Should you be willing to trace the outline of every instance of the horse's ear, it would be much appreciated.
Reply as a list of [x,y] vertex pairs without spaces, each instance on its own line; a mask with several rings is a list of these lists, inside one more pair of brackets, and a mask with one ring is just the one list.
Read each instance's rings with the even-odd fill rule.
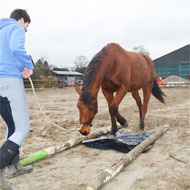
[[77,85],[75,85],[75,89],[80,96],[81,94],[81,90],[79,86]]

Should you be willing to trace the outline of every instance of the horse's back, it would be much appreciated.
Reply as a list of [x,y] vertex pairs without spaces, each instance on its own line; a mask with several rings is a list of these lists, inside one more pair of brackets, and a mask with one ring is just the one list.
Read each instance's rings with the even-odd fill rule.
[[139,89],[153,81],[154,75],[154,64],[148,56],[141,53],[138,53],[127,51],[120,46],[120,45],[112,43],[113,44],[109,44],[105,47],[107,50],[107,55],[105,59],[105,63],[107,66],[107,72],[105,76],[105,81],[108,85],[109,81],[112,83],[112,86],[119,86],[123,85],[127,86],[128,90],[131,91],[138,89]]

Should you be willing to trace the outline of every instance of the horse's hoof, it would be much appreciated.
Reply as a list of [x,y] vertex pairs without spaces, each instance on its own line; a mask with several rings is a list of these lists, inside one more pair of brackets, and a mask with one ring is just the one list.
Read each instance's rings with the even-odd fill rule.
[[128,122],[126,121],[124,125],[121,126],[125,127],[128,127]]
[[144,122],[142,121],[140,121],[140,126],[139,127],[141,131],[144,131]]
[[110,135],[109,138],[112,139],[116,139],[116,136],[114,135]]
[[115,138],[116,140],[116,136],[114,135],[110,135],[109,138],[114,140]]

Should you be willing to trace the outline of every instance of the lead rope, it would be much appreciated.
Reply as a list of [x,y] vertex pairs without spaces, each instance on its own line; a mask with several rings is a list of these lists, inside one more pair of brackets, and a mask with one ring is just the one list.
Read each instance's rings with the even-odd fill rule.
[[[40,110],[40,111],[47,120],[52,123],[52,125],[62,130],[66,131],[67,129],[64,128],[58,125],[51,120],[45,113],[42,109],[37,96],[35,90],[33,83],[30,77],[29,78],[29,79],[32,89],[35,99],[37,103],[38,107]],[[74,130],[68,130],[71,131],[76,131],[76,129],[72,129]]]

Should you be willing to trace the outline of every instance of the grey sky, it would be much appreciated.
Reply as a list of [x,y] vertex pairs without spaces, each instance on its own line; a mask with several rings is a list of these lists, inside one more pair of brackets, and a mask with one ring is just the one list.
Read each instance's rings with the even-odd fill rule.
[[15,0],[1,0],[0,13],[0,18],[9,17],[11,11],[16,8],[20,8],[27,9],[32,21],[28,29],[26,36],[26,49],[28,53],[32,55],[35,61],[41,57],[46,57],[49,63],[58,66],[63,67],[67,66],[72,67],[77,56],[84,55],[89,60],[108,43],[113,42],[118,43],[125,49],[130,50],[134,47],[142,45],[148,50],[152,59],[157,58],[172,51],[190,43],[190,0]]

